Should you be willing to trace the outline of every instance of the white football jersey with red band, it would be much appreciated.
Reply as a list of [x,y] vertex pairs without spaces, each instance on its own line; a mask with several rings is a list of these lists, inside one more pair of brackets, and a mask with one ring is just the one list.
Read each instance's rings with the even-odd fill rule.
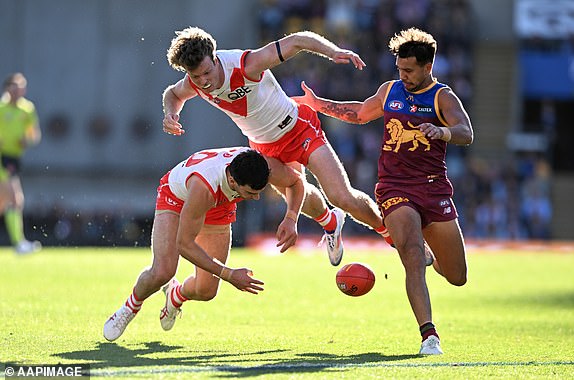
[[239,194],[231,189],[227,181],[226,168],[237,155],[244,151],[249,150],[247,147],[234,147],[236,148],[209,149],[195,153],[175,166],[169,173],[168,182],[171,190],[175,196],[184,201],[188,199],[188,190],[186,186],[187,180],[193,175],[200,177],[210,190],[214,197],[217,205],[227,202],[234,202],[239,198]]
[[250,140],[257,143],[270,143],[278,140],[294,127],[298,115],[297,104],[287,96],[270,70],[265,70],[260,77],[255,80],[247,78],[244,69],[244,58],[251,51],[235,50],[219,50],[215,53],[222,66],[225,76],[224,83],[220,88],[208,93],[202,90],[193,83],[187,75],[188,83],[195,89],[199,96],[205,99],[213,106],[218,108],[227,114]]

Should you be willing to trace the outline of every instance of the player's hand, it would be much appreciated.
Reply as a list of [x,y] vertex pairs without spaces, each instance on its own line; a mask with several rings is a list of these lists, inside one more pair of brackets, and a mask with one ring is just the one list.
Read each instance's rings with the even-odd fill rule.
[[317,97],[313,90],[309,87],[308,87],[304,81],[301,82],[301,87],[304,93],[304,95],[300,96],[295,96],[291,97],[296,103],[301,104],[307,104],[309,107],[313,108],[314,101]]
[[258,294],[258,292],[264,290],[262,286],[265,283],[252,277],[253,273],[250,269],[244,268],[240,268],[238,269],[232,269],[228,280],[227,281],[240,290],[248,292],[254,294]]
[[435,125],[431,123],[423,123],[417,126],[417,127],[425,136],[426,137],[433,140],[438,139],[444,139],[445,137],[445,132],[443,128]]
[[359,55],[349,50],[345,50],[341,49],[336,51],[331,58],[332,61],[338,64],[345,64],[352,63],[356,69],[361,70],[366,66],[365,62],[361,59]]
[[291,247],[295,245],[298,237],[297,228],[297,223],[293,219],[289,218],[284,218],[278,228],[276,235],[278,242],[276,245],[277,247],[281,247],[280,252],[283,253]]
[[185,131],[182,126],[179,122],[179,115],[177,114],[166,114],[163,120],[163,131],[168,134],[173,135],[177,135],[177,136],[181,135],[185,133]]

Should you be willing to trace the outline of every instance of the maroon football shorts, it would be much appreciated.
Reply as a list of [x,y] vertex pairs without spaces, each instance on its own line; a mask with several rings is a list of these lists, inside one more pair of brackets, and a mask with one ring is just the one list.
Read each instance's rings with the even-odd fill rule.
[[437,178],[423,184],[393,184],[378,182],[375,188],[375,192],[376,200],[383,218],[402,206],[407,206],[412,208],[420,214],[423,228],[433,222],[443,222],[456,219],[458,215],[456,208],[452,200],[453,190],[451,183],[445,178]]

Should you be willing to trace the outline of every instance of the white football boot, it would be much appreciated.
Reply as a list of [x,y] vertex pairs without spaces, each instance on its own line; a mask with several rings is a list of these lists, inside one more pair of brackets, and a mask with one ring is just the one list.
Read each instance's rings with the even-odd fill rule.
[[174,306],[170,299],[173,289],[180,283],[174,278],[168,282],[162,289],[165,294],[166,298],[166,302],[164,307],[160,312],[160,322],[162,327],[166,332],[172,329],[175,323],[176,317],[181,314],[181,309]]
[[42,244],[38,241],[33,241],[23,240],[16,244],[14,248],[17,254],[23,255],[26,254],[33,253],[38,251],[42,249]]
[[122,307],[117,311],[108,319],[104,325],[103,334],[105,338],[109,341],[113,341],[117,339],[122,335],[125,330],[127,326],[133,319],[137,315],[128,307],[122,304]]
[[422,342],[419,354],[424,355],[438,355],[443,354],[443,352],[440,346],[440,341],[438,337],[434,335],[430,335],[429,337]]
[[332,234],[325,233],[318,245],[322,245],[325,240],[327,244],[327,250],[330,262],[334,266],[338,266],[341,261],[343,256],[344,248],[342,237],[342,229],[345,222],[346,215],[344,211],[338,208],[334,208],[332,211],[337,221],[337,225],[335,230]]

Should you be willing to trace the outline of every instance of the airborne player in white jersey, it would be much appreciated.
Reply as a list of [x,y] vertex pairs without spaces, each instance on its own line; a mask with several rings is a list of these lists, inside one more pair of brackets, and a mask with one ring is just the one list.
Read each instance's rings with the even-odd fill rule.
[[[179,121],[179,115],[186,101],[198,95],[228,115],[248,138],[251,147],[270,157],[274,157],[301,172],[307,167],[318,180],[327,198],[336,208],[330,211],[322,193],[315,187],[306,182],[306,197],[302,211],[323,226],[330,260],[333,265],[338,265],[342,259],[343,249],[341,234],[346,211],[356,220],[372,228],[383,236],[387,234],[375,202],[366,194],[353,188],[339,159],[324,135],[317,113],[306,104],[298,104],[287,96],[274,77],[270,69],[291,58],[301,51],[314,52],[337,63],[352,63],[358,70],[366,66],[359,56],[352,51],[341,49],[331,42],[313,32],[300,32],[292,34],[256,50],[216,50],[216,42],[210,34],[197,27],[190,27],[176,33],[167,54],[170,66],[187,74],[176,83],[167,87],[163,95],[164,118],[163,122],[164,132],[180,136],[185,131]],[[285,189],[277,187],[283,194]]]
[[[166,303],[160,314],[160,321],[164,330],[170,330],[174,324],[183,302],[189,300],[209,301],[217,295],[220,278],[230,283],[240,290],[255,294],[262,290],[263,282],[252,277],[252,271],[246,268],[234,269],[225,266],[231,247],[231,224],[236,218],[236,203],[245,199],[257,200],[268,182],[286,189],[287,212],[277,231],[278,246],[282,253],[295,244],[297,239],[297,221],[303,201],[305,189],[300,173],[272,158],[263,157],[258,151],[243,147],[205,150],[195,153],[177,165],[161,178],[158,189],[152,235],[153,262],[139,276],[131,294],[124,303],[105,323],[103,331],[104,337],[110,341],[117,340],[142,307],[142,302],[163,287],[166,294]],[[190,276],[181,284],[174,279],[180,255],[196,266],[195,274]]]

